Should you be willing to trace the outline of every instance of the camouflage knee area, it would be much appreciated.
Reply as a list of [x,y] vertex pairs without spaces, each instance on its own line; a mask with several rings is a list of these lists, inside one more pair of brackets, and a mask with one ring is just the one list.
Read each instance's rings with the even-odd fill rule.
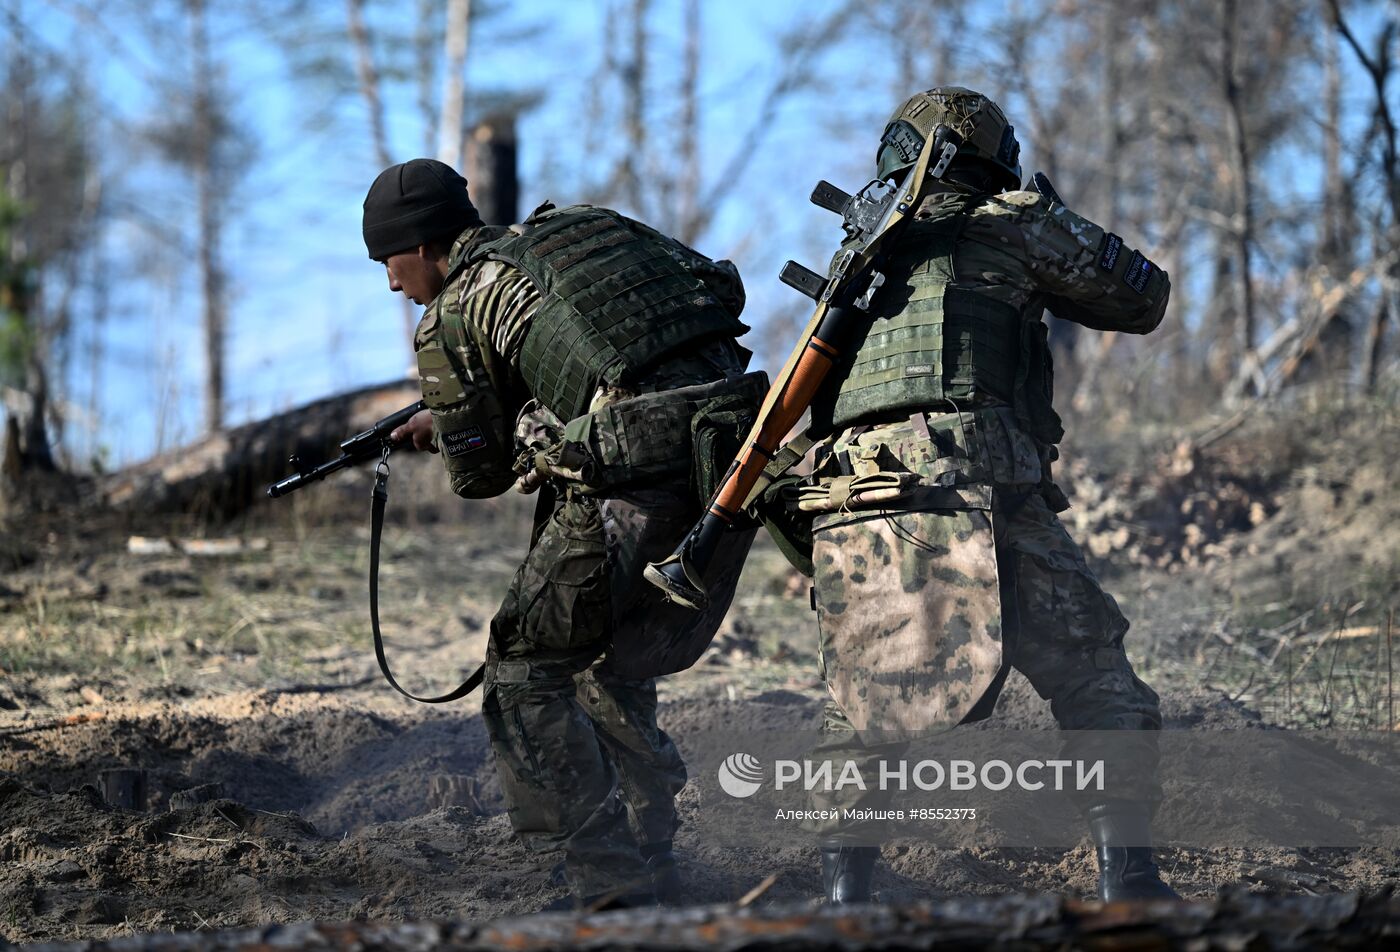
[[573,675],[536,676],[544,673],[523,662],[501,662],[489,668],[483,711],[513,827],[535,849],[557,848],[614,794],[616,779],[602,754],[592,720],[573,696]]
[[520,657],[538,651],[568,652],[595,646],[594,655],[605,646],[610,622],[610,587],[601,517],[595,501],[580,496],[557,505],[517,573],[493,625],[492,645],[502,658]]
[[598,737],[617,771],[619,786],[640,842],[646,844],[669,841],[679,826],[674,799],[688,780],[686,766],[672,739],[657,725],[655,681],[635,681],[608,677],[605,666],[592,668],[578,679],[578,699],[595,724]]
[[1041,667],[1036,686],[1050,701],[1058,725],[1065,730],[1088,731],[1155,731],[1161,728],[1159,696],[1135,674],[1125,654],[1118,648],[1102,648],[1090,652],[1074,654],[1060,659],[1058,664]]
[[[815,765],[823,761],[830,761],[834,777],[839,777],[848,760],[855,762],[862,776],[868,778],[878,776],[880,760],[894,761],[903,757],[907,748],[905,743],[873,743],[854,730],[849,719],[838,703],[829,699],[824,708],[820,740],[804,757]],[[808,808],[815,811],[880,809],[889,803],[893,795],[893,790],[879,790],[878,784],[870,783],[865,791],[852,784],[826,791],[819,785],[808,793]],[[877,842],[885,838],[878,823],[839,819],[810,819],[802,821],[801,828],[823,843],[839,843],[845,841],[860,843]]]
[[577,682],[578,699],[595,723],[616,742],[639,754],[645,754],[667,747],[674,749],[668,736],[658,727],[656,717],[657,697],[654,679],[629,680],[610,677],[606,672],[606,660],[602,666],[592,668],[580,675]]
[[1062,756],[1069,760],[1104,761],[1106,768],[1105,792],[1076,792],[1073,796],[1081,811],[1107,798],[1156,802],[1162,797],[1156,774],[1158,759],[1157,739],[1161,724],[1158,695],[1134,674],[1129,660],[1119,647],[1068,652],[1039,664],[1031,678],[1036,690],[1049,699],[1057,723],[1066,734]]

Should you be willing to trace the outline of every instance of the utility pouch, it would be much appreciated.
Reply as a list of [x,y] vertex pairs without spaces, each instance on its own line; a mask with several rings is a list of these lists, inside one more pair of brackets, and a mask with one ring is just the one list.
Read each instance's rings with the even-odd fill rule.
[[776,545],[792,566],[808,578],[814,575],[813,555],[812,516],[797,509],[794,496],[809,477],[798,475],[780,477],[771,483],[751,506],[750,511],[762,522]]
[[860,476],[843,476],[798,488],[794,494],[796,509],[812,513],[854,510],[879,506],[904,497],[919,483],[919,475],[909,472],[875,472]]
[[1065,435],[1061,419],[1053,408],[1053,361],[1048,342],[1048,329],[1042,320],[1022,321],[1020,346],[1013,399],[1014,411],[1018,425],[1038,441],[1045,444],[1058,444]]
[[710,500],[723,480],[729,466],[739,453],[745,437],[750,431],[755,421],[758,405],[752,394],[739,392],[726,394],[707,401],[690,420],[690,438],[692,451],[691,487],[695,497],[701,504]]
[[[586,492],[600,493],[631,482],[687,479],[696,484],[694,456],[698,456],[697,436],[708,445],[719,445],[744,417],[739,408],[744,405],[752,408],[746,418],[750,424],[768,384],[764,373],[754,373],[715,382],[646,394],[609,405],[570,421],[564,431],[564,444],[587,458]],[[713,405],[709,421],[698,429],[718,431],[712,434],[697,432],[696,418]],[[733,438],[735,448],[746,431]],[[733,454],[719,465],[727,466]]]

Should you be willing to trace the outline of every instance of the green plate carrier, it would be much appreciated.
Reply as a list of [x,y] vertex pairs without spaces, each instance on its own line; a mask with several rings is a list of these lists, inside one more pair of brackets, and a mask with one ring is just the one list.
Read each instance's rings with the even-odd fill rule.
[[626,387],[673,354],[716,338],[740,336],[748,330],[662,243],[632,231],[618,213],[602,208],[579,205],[539,213],[526,221],[526,234],[506,236],[475,248],[468,263],[485,257],[506,262],[528,275],[543,297],[523,344],[519,369],[532,395],[562,419],[570,420],[584,413],[600,383]]

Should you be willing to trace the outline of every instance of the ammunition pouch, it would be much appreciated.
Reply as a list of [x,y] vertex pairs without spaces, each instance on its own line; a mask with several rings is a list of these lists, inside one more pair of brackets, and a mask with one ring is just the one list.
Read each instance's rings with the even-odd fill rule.
[[[830,452],[822,458],[809,483],[786,490],[787,506],[806,513],[835,513],[877,508],[963,508],[980,506],[983,489],[993,480],[993,470],[1003,469],[999,461],[990,459],[979,433],[1008,411],[995,409],[930,417],[916,412],[906,422],[876,429],[860,428],[838,439]],[[968,503],[968,493],[977,498]]]
[[1019,355],[1016,364],[1016,376],[1012,403],[1018,425],[1040,443],[1050,445],[1059,443],[1065,434],[1061,419],[1053,407],[1053,362],[1048,340],[1048,329],[1042,320],[1022,321]]
[[765,373],[757,372],[709,383],[657,392],[619,401],[571,420],[564,428],[562,441],[536,456],[535,466],[548,474],[577,482],[584,493],[601,494],[630,482],[688,481],[701,501],[708,499],[750,427],[768,385]]

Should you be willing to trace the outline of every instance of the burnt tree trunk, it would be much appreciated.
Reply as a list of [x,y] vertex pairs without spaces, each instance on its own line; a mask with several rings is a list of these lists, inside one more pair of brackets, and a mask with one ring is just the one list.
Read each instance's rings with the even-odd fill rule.
[[106,503],[117,510],[143,513],[178,513],[229,519],[265,495],[266,485],[291,473],[287,460],[293,452],[311,464],[339,455],[339,442],[421,397],[414,381],[402,381],[338,395],[259,421],[210,435],[196,443],[121,470],[102,480],[101,493]]
[[484,119],[472,131],[469,138],[469,171],[470,191],[483,221],[490,225],[507,225],[519,221],[519,185],[517,171],[518,154],[514,115],[502,114]]

